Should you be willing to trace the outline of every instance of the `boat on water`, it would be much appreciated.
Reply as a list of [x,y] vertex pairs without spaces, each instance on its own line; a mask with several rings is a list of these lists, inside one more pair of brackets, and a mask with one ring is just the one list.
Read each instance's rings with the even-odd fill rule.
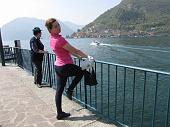
[[92,41],[90,45],[96,45],[94,46],[100,45],[100,42],[95,40],[96,41]]

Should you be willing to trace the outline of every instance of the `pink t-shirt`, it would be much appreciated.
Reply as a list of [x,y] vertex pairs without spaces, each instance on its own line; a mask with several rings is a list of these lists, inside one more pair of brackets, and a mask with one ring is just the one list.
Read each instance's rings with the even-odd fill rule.
[[56,56],[56,60],[54,64],[54,65],[58,66],[62,66],[68,64],[73,64],[73,61],[69,52],[63,48],[65,44],[69,43],[60,35],[58,34],[51,34],[50,37],[50,46],[53,51],[54,52]]

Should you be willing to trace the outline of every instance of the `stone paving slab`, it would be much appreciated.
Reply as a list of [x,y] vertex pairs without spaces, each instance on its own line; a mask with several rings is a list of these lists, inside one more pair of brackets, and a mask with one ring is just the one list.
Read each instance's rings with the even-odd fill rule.
[[82,107],[73,101],[68,100],[65,96],[62,97],[63,101],[63,110],[71,113],[71,117],[68,118],[64,120],[57,120],[56,117],[56,110],[54,100],[55,91],[51,88],[45,87],[41,88],[37,88],[33,83],[33,77],[28,73],[22,69],[16,66],[11,64],[4,67],[0,66],[0,75],[1,73],[0,80],[0,127],[115,127],[115,125],[104,120],[87,110]]

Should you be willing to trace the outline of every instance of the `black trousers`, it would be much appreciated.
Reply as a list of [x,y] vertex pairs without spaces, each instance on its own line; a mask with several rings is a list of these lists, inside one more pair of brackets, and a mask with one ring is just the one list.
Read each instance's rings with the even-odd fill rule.
[[57,75],[57,86],[55,98],[56,104],[57,112],[59,115],[62,111],[62,94],[64,90],[65,84],[66,86],[67,78],[71,76],[75,76],[72,82],[68,88],[68,90],[72,90],[71,91],[75,88],[78,83],[82,78],[84,73],[84,71],[82,71],[81,67],[78,66],[73,64],[66,64],[68,65],[60,66],[55,66],[55,68]]
[[34,75],[34,80],[35,84],[40,84],[41,86],[42,80],[42,61],[33,61],[33,62],[35,66],[34,72],[35,70]]

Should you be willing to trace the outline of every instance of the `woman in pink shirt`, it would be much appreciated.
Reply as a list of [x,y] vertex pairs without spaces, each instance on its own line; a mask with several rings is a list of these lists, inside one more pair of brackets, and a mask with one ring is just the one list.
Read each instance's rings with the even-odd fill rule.
[[57,86],[55,98],[56,105],[57,111],[57,119],[61,119],[70,116],[70,113],[66,113],[62,111],[61,100],[62,102],[62,94],[64,90],[64,88],[66,84],[67,78],[70,76],[75,76],[75,77],[69,87],[66,91],[67,97],[71,100],[72,100],[72,96],[73,90],[76,86],[83,76],[83,70],[78,66],[74,64],[73,63],[73,59],[72,61],[71,55],[73,55],[81,59],[82,58],[87,58],[88,56],[84,53],[78,49],[69,44],[59,33],[61,32],[61,28],[60,25],[56,19],[52,18],[51,18],[46,21],[45,25],[47,28],[50,34],[50,46],[53,51],[55,54],[56,55],[55,68],[57,75]]

